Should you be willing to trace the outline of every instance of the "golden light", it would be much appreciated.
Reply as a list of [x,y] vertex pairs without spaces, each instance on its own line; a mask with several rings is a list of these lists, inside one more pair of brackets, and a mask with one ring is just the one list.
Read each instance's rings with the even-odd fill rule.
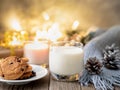
[[50,19],[49,15],[47,15],[49,14],[44,12],[42,15],[43,15],[43,17],[46,21]]
[[22,28],[19,21],[16,17],[11,17],[9,20],[9,27],[14,30],[18,31],[22,30]]
[[37,30],[36,35],[34,39],[34,41],[38,41],[40,39],[49,39],[47,38],[48,32],[44,30],[43,31]]
[[73,23],[72,28],[72,30],[76,30],[77,29],[79,25],[79,21],[75,20]]
[[52,41],[57,41],[61,36],[62,38],[62,33],[60,32],[60,28],[58,23],[54,23],[48,31],[48,38]]
[[19,46],[23,44],[14,36],[13,35],[13,40],[9,42],[9,45],[12,46]]
[[25,31],[21,31],[20,33],[21,35],[25,35],[27,33]]
[[60,32],[60,28],[58,23],[54,23],[48,30],[49,31],[45,30],[41,30],[43,31],[37,30],[36,35],[34,39],[34,41],[43,40],[57,41],[61,36],[62,38],[62,33]]
[[21,32],[15,31],[6,31],[4,35],[4,45],[5,43],[4,47],[9,48],[18,46],[16,47],[22,47],[24,43],[24,42],[28,40],[28,33],[25,31],[19,31]]

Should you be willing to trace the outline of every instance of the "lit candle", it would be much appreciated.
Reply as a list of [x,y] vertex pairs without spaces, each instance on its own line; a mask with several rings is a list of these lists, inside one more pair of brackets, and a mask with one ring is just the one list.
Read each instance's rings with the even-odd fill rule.
[[28,58],[29,59],[29,63],[36,64],[47,64],[48,63],[48,59],[49,51],[48,44],[46,42],[42,42],[41,40],[41,42],[37,41],[38,42],[30,42],[26,44],[25,43],[24,50],[24,56]]

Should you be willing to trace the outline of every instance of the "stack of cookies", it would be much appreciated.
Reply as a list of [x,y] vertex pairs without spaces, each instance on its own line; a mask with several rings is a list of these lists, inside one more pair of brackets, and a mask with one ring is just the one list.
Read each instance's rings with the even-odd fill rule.
[[7,80],[18,80],[16,79],[22,80],[20,79],[25,79],[35,76],[35,74],[32,70],[32,68],[28,63],[27,64],[28,60],[27,58],[20,58],[15,56],[11,56],[9,57],[8,57],[4,59],[0,60],[0,76]]

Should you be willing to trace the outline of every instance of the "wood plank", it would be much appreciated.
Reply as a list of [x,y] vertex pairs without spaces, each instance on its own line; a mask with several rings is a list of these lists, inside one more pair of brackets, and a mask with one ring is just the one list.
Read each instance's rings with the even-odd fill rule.
[[120,90],[120,87],[115,87],[115,90]]
[[79,83],[77,82],[62,82],[54,80],[51,78],[50,79],[50,83],[49,90],[82,90]]
[[[94,86],[92,85],[87,86],[89,87],[85,86],[81,86],[82,90],[95,90]],[[115,89],[113,90],[120,90],[120,87],[115,87]]]
[[81,89],[84,90],[95,90],[94,86],[92,85],[88,85],[90,86],[81,86]]
[[24,85],[9,85],[5,83],[0,83],[0,90],[48,90],[49,86],[49,73],[47,76],[39,80],[31,82],[31,83]]
[[9,85],[5,83],[0,83],[0,90],[12,90],[12,89],[11,85]]
[[[34,83],[33,88],[33,90],[49,90],[49,83],[50,79],[49,74],[44,78],[43,79],[36,81],[38,82],[32,82]],[[28,88],[28,90],[29,90],[29,89]]]

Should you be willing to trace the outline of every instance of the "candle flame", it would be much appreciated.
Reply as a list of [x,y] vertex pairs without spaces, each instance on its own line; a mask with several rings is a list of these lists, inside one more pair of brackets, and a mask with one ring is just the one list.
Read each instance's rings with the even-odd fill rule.
[[79,21],[75,20],[73,23],[72,28],[74,30],[76,30],[77,29],[79,25]]

